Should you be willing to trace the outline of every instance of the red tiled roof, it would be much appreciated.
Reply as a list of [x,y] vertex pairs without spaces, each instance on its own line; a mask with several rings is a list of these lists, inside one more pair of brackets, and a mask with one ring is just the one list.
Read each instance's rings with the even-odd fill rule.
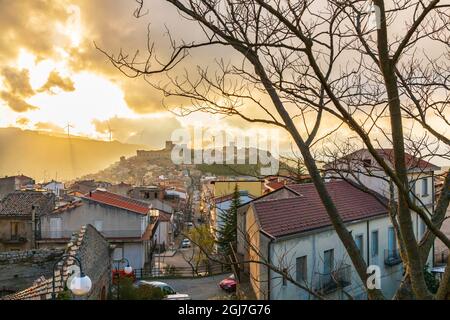
[[127,197],[117,194],[112,193],[106,191],[96,190],[89,193],[82,197],[84,198],[115,207],[127,210],[133,212],[146,215],[150,209],[150,205],[144,202]]
[[[405,159],[406,167],[409,168],[415,168],[424,169],[433,168],[437,168],[437,166],[436,166],[431,163],[407,153],[405,153]],[[394,149],[376,149],[379,154],[393,164],[394,164]]]
[[[330,226],[331,222],[325,209],[313,184],[309,183],[305,184],[294,184],[285,187],[299,194],[299,197],[261,201],[257,201],[252,204],[254,208],[262,230],[272,236],[276,237],[303,232],[319,228]],[[387,208],[378,201],[375,197],[356,188],[344,181],[334,181],[326,183],[326,187],[336,206],[344,222],[348,222],[383,215],[387,215]]]

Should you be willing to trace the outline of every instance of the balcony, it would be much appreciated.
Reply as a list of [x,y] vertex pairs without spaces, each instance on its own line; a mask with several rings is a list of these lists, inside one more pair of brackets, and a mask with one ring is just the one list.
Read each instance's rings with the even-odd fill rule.
[[316,286],[316,290],[323,294],[327,294],[336,291],[337,289],[346,287],[351,285],[351,265],[343,264],[336,268],[332,272],[323,274],[324,273],[317,273],[318,277]]
[[12,236],[0,238],[0,242],[1,242],[5,244],[19,244],[26,243],[28,240],[26,236],[24,235],[10,235]]
[[386,249],[384,252],[384,262],[386,266],[394,266],[400,264],[402,261],[400,255],[399,250],[396,249],[392,250]]

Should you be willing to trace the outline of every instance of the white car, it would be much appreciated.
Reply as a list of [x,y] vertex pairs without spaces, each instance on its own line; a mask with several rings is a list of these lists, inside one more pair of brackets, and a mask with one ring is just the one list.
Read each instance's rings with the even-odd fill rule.
[[164,294],[165,295],[163,300],[191,300],[190,296],[188,294],[184,294],[178,293],[169,285],[163,282],[155,281],[149,281],[141,280],[136,283],[137,287],[141,286],[146,285],[159,288]]
[[191,243],[189,239],[186,238],[182,240],[181,244],[181,248],[187,248],[191,247]]
[[186,225],[190,228],[194,226],[195,225],[191,222],[186,222]]

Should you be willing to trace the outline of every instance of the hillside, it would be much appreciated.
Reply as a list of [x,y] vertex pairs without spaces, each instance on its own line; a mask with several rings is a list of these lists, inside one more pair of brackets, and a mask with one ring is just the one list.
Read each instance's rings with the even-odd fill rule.
[[11,175],[21,173],[33,177],[38,181],[46,179],[54,179],[57,174],[58,179],[67,180],[98,171],[106,167],[119,160],[121,156],[130,156],[135,154],[137,149],[146,148],[141,146],[129,144],[124,144],[116,141],[110,142],[94,140],[78,137],[60,137],[39,132],[19,129],[15,128],[0,128],[0,176]]

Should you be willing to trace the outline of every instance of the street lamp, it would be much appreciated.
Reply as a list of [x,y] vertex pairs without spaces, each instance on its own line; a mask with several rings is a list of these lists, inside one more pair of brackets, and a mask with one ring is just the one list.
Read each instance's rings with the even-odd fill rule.
[[[73,258],[80,269],[80,274],[72,278],[72,279],[68,286],[72,293],[76,296],[83,296],[89,293],[92,287],[92,281],[88,276],[84,274],[82,267],[81,261],[77,257],[73,255],[65,254],[54,264],[53,268],[52,291],[52,300],[56,300],[56,293],[55,274],[56,268],[59,263],[68,259]],[[61,283],[62,281],[62,272],[61,274]]]
[[123,259],[114,260],[113,262],[118,264],[117,265],[115,276],[117,284],[117,290],[116,297],[117,295],[117,300],[119,300],[120,282],[120,265],[121,263],[125,263],[127,264],[123,269],[125,274],[128,275],[132,274],[133,270],[131,266],[130,265],[129,260],[125,258],[121,258]]

